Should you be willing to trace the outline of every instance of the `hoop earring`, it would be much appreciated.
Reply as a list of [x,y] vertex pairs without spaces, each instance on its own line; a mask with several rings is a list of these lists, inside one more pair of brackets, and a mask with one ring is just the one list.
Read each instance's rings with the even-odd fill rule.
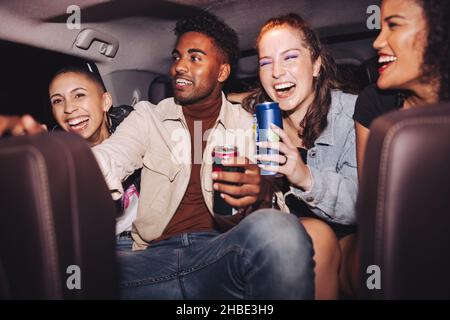
[[106,122],[107,128],[110,134],[112,133],[112,120],[108,112],[104,113],[106,114]]

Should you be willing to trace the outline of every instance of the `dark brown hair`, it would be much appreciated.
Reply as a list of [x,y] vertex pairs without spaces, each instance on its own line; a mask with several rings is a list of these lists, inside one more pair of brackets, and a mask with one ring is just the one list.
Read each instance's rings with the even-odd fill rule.
[[180,20],[176,24],[174,31],[178,39],[184,34],[188,32],[199,32],[213,39],[216,47],[223,53],[226,60],[233,67],[237,62],[239,58],[239,39],[237,33],[220,18],[208,11],[204,11],[197,15]]
[[439,84],[439,100],[450,100],[450,60],[449,53],[450,47],[450,0],[415,0],[423,8],[423,14],[427,24],[427,40],[423,58],[422,73],[427,81],[431,81],[438,78]]
[[[306,22],[297,14],[291,13],[286,15],[269,19],[262,27],[256,41],[256,48],[258,51],[258,45],[264,33],[273,29],[288,26],[300,32],[303,41],[310,52],[312,62],[314,63],[317,59],[321,58],[321,65],[318,77],[314,78],[313,84],[314,88],[314,99],[300,125],[303,130],[299,135],[307,149],[314,146],[314,142],[327,126],[327,116],[331,103],[331,90],[337,87],[336,80],[336,66],[334,61],[322,45],[318,37]],[[248,112],[254,113],[255,104],[270,99],[262,87],[256,89],[253,93],[243,101],[243,106]]]
[[91,66],[87,64],[85,65],[75,65],[62,68],[55,72],[51,78],[49,85],[60,75],[67,73],[74,73],[83,75],[95,83],[101,88],[102,92],[107,92],[106,88],[102,80],[98,74],[94,73],[94,71],[90,70]]

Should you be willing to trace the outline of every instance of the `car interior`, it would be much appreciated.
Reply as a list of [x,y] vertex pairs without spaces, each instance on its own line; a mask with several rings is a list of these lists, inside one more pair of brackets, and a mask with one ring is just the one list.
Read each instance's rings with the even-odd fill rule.
[[[361,246],[361,266],[379,266],[383,271],[382,290],[370,290],[364,285],[367,280],[367,273],[361,272],[360,297],[368,299],[448,299],[449,295],[448,284],[450,279],[447,271],[450,265],[446,255],[449,249],[448,232],[450,207],[448,198],[449,182],[449,170],[436,170],[436,168],[446,168],[450,155],[447,140],[445,148],[441,149],[442,137],[447,137],[450,132],[449,120],[450,112],[447,104],[418,108],[405,114],[396,112],[376,119],[372,127],[366,154],[367,163],[364,165],[357,206],[358,228]],[[423,166],[427,154],[435,155],[429,165]]]
[[[88,63],[91,68],[100,75],[107,89],[112,95],[114,106],[134,105],[143,99],[155,104],[172,95],[171,82],[168,74],[175,37],[173,30],[177,20],[194,15],[202,10],[211,11],[236,30],[239,36],[241,54],[238,64],[225,87],[225,92],[247,92],[259,78],[255,40],[259,28],[268,18],[290,12],[300,13],[316,30],[338,65],[338,76],[346,91],[356,94],[377,79],[376,54],[372,44],[380,29],[367,27],[373,13],[367,8],[380,5],[380,1],[368,0],[277,0],[131,0],[125,1],[84,0],[77,3],[67,0],[17,0],[0,2],[0,39],[2,84],[0,88],[1,114],[30,114],[51,129],[55,126],[48,97],[48,85],[52,74],[63,66]],[[0,212],[3,221],[0,228],[0,299],[117,299],[116,268],[114,257],[114,206],[101,173],[89,148],[81,138],[59,132],[46,135],[0,138],[0,197]],[[450,299],[450,260],[442,253],[450,251],[450,198],[450,171],[434,169],[448,167],[450,154],[450,109],[437,106],[409,113],[383,116],[374,125],[366,152],[366,160],[357,206],[358,220],[358,235],[361,240],[361,286],[357,299]],[[84,271],[85,288],[81,291],[66,289],[67,265],[80,265]],[[368,274],[365,266],[378,265],[383,271],[380,290],[369,290],[366,285]],[[424,168],[425,158],[430,162],[430,154],[434,163]],[[65,152],[51,152],[57,148]]]

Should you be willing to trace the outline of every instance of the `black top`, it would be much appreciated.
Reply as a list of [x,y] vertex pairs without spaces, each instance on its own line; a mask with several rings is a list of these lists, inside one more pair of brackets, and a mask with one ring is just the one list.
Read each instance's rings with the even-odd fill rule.
[[119,125],[134,109],[132,106],[126,105],[121,105],[117,107],[111,107],[108,112],[108,114],[111,120],[111,124],[110,133],[114,133],[116,129]]
[[403,104],[404,96],[399,91],[387,90],[382,90],[377,87],[376,84],[371,84],[360,93],[357,99],[353,119],[368,129],[374,119],[383,114],[399,109]]
[[304,163],[307,164],[307,151],[309,150],[302,148],[298,148],[300,155]]

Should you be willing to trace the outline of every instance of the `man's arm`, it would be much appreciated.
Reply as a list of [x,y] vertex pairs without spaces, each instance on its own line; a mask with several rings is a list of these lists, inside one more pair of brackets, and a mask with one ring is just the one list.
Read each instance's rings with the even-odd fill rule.
[[135,106],[135,111],[131,112],[128,117],[123,120],[113,135],[102,143],[92,148],[93,152],[102,171],[106,181],[114,199],[118,199],[122,196],[123,192],[122,182],[136,170],[142,167],[142,159],[144,155],[149,148],[149,140],[151,135],[148,131],[148,127],[152,125],[152,119],[149,108],[151,108],[148,103],[142,102]]

